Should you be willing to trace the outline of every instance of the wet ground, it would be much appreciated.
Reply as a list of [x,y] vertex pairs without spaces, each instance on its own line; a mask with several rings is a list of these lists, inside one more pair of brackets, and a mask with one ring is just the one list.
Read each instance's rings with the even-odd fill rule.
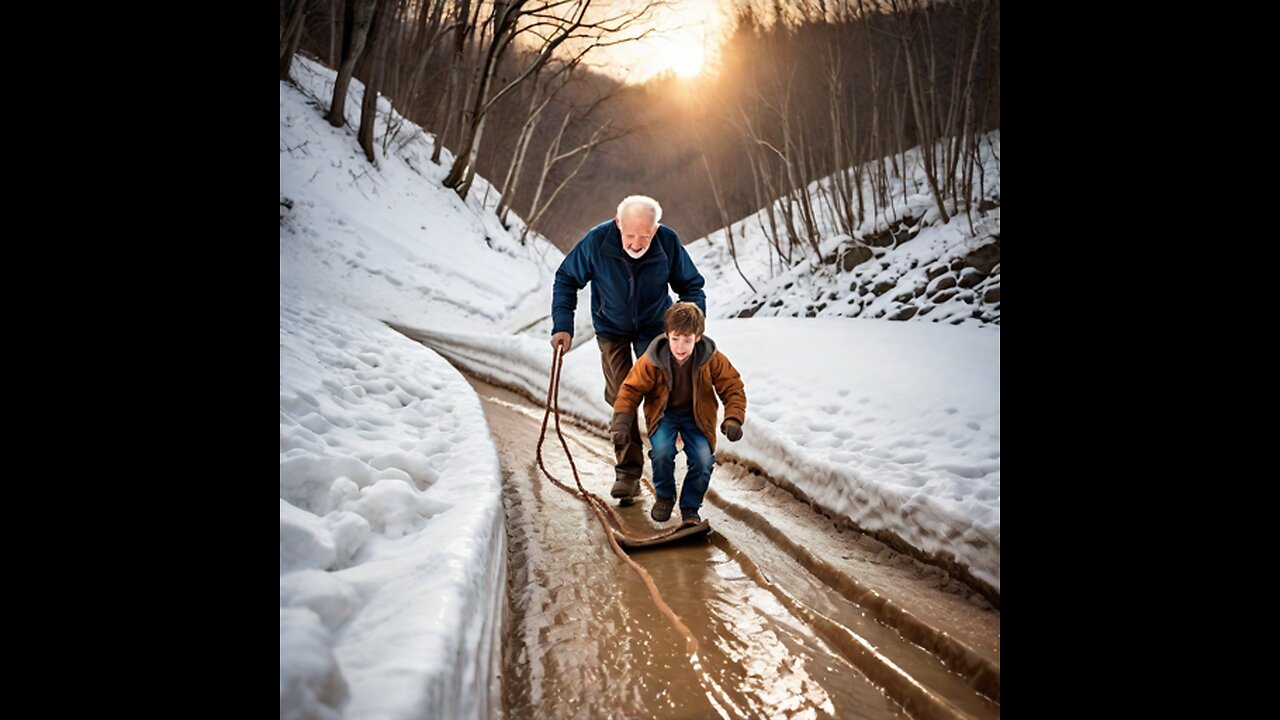
[[[843,529],[765,479],[731,463],[717,465],[702,514],[714,528],[709,536],[629,553],[652,577],[661,596],[693,634],[696,650],[658,607],[639,575],[617,557],[585,501],[552,485],[537,467],[536,448],[543,415],[542,404],[470,377],[481,399],[502,461],[509,547],[508,610],[503,679],[504,708],[507,718],[575,717],[995,718],[999,716],[999,612],[986,599],[939,568],[897,552],[863,533]],[[612,448],[602,434],[560,419],[584,488],[606,498],[613,481]],[[679,515],[661,525],[648,518],[653,495],[648,487],[637,504],[616,509],[627,529],[643,535],[676,525]],[[572,487],[573,476],[551,422],[542,454],[549,472]],[[677,465],[677,481],[684,473],[683,455]]]

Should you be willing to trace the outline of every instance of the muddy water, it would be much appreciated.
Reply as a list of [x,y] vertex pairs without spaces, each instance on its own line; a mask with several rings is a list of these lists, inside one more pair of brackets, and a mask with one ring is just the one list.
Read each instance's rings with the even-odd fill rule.
[[[663,597],[696,637],[697,650],[690,655],[684,636],[659,612],[641,579],[613,554],[595,517],[582,500],[551,485],[537,469],[535,451],[543,411],[535,403],[472,378],[481,397],[502,462],[509,548],[509,600],[503,683],[506,717],[689,717],[906,717],[905,705],[913,715],[927,717],[999,717],[998,705],[974,692],[969,681],[804,569],[803,565],[742,520],[732,518],[708,502],[703,512],[717,530],[711,537],[630,553],[652,576]],[[607,441],[561,420],[585,488],[606,497],[614,476]],[[639,504],[617,510],[629,530],[648,534],[658,527],[647,517],[652,498],[647,490]],[[550,426],[543,456],[550,472],[572,487],[573,476]]]

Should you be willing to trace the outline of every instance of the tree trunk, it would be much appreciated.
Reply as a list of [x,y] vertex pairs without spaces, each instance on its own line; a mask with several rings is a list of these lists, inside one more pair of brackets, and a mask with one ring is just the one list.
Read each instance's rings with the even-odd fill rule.
[[[782,258],[782,250],[777,241],[777,231],[773,211],[773,203],[772,198],[766,197],[761,187],[760,174],[758,170],[754,152],[749,139],[744,137],[747,146],[745,153],[752,175],[755,202],[755,206],[762,209],[769,220],[769,225],[767,229],[757,212],[757,220],[762,232],[777,254],[780,262]],[[770,271],[772,276],[773,255],[770,255]]]
[[[525,8],[522,0],[511,2],[495,0],[493,14],[493,36],[487,47],[485,64],[470,116],[470,123],[462,128],[464,132],[457,158],[443,184],[456,190],[463,198],[471,180],[461,180],[464,175],[468,178],[475,176],[474,164],[483,135],[484,121],[490,109],[503,97],[540,69],[560,46],[581,26],[590,2],[585,2],[569,9],[568,15],[551,24],[550,37],[543,39],[544,43],[534,60],[503,87],[489,97],[489,90],[503,54],[522,30],[521,21],[527,14],[543,18],[539,13],[547,8]],[[532,26],[548,25],[544,19]],[[639,11],[645,15],[649,7]],[[556,2],[547,7],[564,4]]]
[[530,98],[530,105],[527,117],[517,138],[516,146],[500,189],[501,199],[497,211],[500,222],[506,227],[510,208],[513,203],[515,194],[519,185],[519,180],[531,139],[545,109],[555,94],[550,92],[539,103],[536,84]]
[[453,35],[453,50],[448,79],[448,84],[443,101],[444,118],[433,149],[432,162],[438,165],[441,164],[441,154],[455,117],[455,111],[464,103],[457,101],[461,85],[461,75],[465,62],[466,39],[476,26],[471,22],[470,12],[471,12],[470,0],[456,0],[457,17]]
[[372,35],[367,79],[361,105],[361,117],[358,132],[358,142],[369,162],[374,163],[376,158],[373,143],[373,138],[377,112],[377,101],[384,74],[392,17],[395,12],[395,0],[377,0],[372,27]]
[[338,45],[341,29],[338,10],[341,0],[328,0],[328,6],[330,19],[329,34],[329,52],[327,60],[329,67],[336,69],[339,63],[339,49]]
[[478,149],[478,140],[482,137],[484,116],[483,109],[486,103],[488,88],[496,71],[500,52],[506,47],[502,41],[511,21],[506,17],[509,2],[495,0],[493,7],[493,18],[494,26],[493,37],[487,45],[477,87],[471,102],[470,122],[462,123],[459,128],[461,135],[453,164],[442,185],[453,189],[465,200],[465,191],[463,187],[469,166],[473,163]]
[[[544,168],[543,181],[547,177],[550,167],[577,154],[582,153],[574,168],[558,183],[548,199],[532,216],[526,228],[525,235],[530,230],[539,225],[542,218],[559,196],[564,187],[579,173],[583,165],[594,148],[605,141],[600,137],[607,129],[612,121],[607,121],[597,128],[586,142],[565,153],[558,153],[552,160],[550,166]],[[555,146],[558,150],[562,141],[558,137]],[[540,183],[539,196],[543,188]]]
[[377,0],[349,0],[349,7],[352,11],[352,20],[349,24],[351,30],[349,47],[344,48],[344,56],[336,78],[331,106],[326,118],[333,127],[340,128],[345,125],[345,103],[350,83],[357,62],[363,53],[370,24],[375,6]]
[[292,60],[298,49],[302,35],[303,20],[305,16],[306,0],[291,0],[284,34],[281,41],[280,56],[280,81],[289,81]]
[[912,107],[921,139],[920,149],[923,168],[925,176],[943,224],[949,223],[949,217],[938,187],[936,168],[934,164],[934,140],[928,125],[932,121],[922,99],[912,52],[909,43],[905,50],[905,54]]
[[406,105],[415,109],[422,94],[421,86],[427,65],[434,56],[439,38],[443,31],[441,25],[444,0],[434,0],[430,14],[422,13],[422,25],[412,45],[411,57],[416,54],[416,60],[406,82],[407,94]]
[[738,262],[731,221],[722,198],[706,155],[704,142],[699,142],[699,150],[703,165],[708,177],[713,196],[726,237],[727,245],[736,270],[754,295],[757,291],[743,272]]
[[961,135],[965,138],[965,155],[963,192],[966,214],[969,218],[971,234],[973,233],[971,206],[975,201],[981,203],[982,197],[973,198],[972,189],[972,174],[974,161],[980,161],[978,155],[980,134],[975,116],[974,88],[977,64],[989,4],[987,0],[982,0],[976,24],[972,51],[964,85],[964,116]]

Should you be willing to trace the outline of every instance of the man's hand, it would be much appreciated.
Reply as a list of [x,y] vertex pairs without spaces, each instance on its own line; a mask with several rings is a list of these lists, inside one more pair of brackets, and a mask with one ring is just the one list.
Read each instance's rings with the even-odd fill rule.
[[554,349],[558,347],[562,349],[562,353],[567,353],[572,345],[572,336],[567,332],[562,331],[552,335],[551,340],[551,345]]
[[615,413],[610,426],[610,432],[615,447],[618,451],[629,442],[631,426],[631,416],[620,413]]
[[737,419],[728,418],[721,424],[721,430],[730,442],[736,442],[741,439],[742,435],[741,423]]

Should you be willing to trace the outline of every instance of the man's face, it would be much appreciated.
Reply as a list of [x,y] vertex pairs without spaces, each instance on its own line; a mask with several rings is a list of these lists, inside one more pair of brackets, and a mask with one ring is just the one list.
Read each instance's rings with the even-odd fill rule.
[[693,334],[684,334],[668,332],[667,336],[671,353],[678,363],[683,364],[691,354],[694,347],[701,337]]
[[645,254],[657,230],[657,224],[652,213],[642,206],[631,206],[620,216],[614,219],[620,231],[623,249],[632,259],[638,259]]

